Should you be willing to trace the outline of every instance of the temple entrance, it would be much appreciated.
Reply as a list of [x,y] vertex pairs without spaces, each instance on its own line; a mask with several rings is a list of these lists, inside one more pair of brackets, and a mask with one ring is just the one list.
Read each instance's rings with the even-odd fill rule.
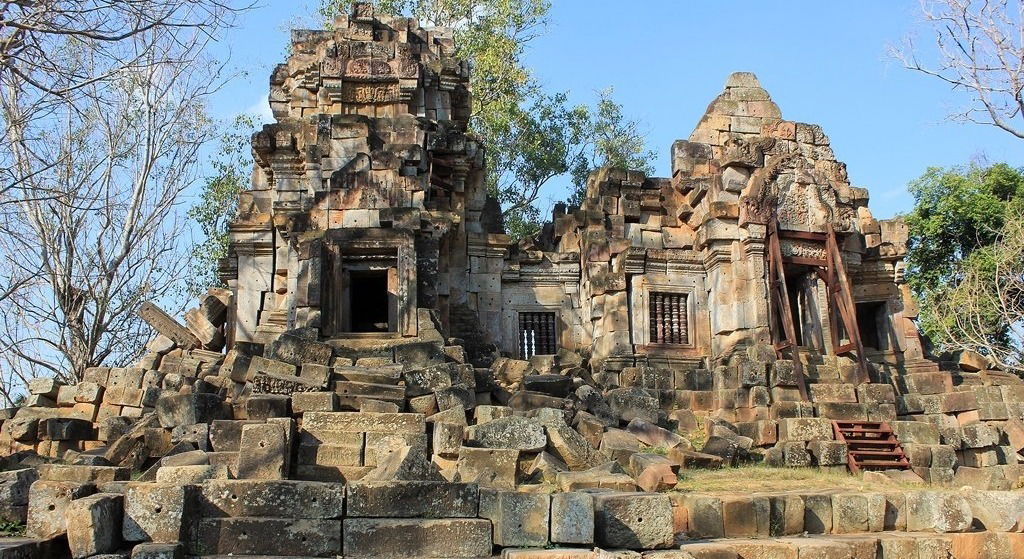
[[819,281],[818,274],[810,266],[796,265],[785,265],[786,289],[789,299],[789,304],[794,330],[797,345],[819,352],[825,352],[824,333],[822,323],[821,305],[819,301]]
[[870,302],[860,302],[856,304],[856,317],[862,344],[867,348],[878,350],[884,350],[888,348],[888,311],[885,301],[872,301]]
[[349,275],[350,282],[348,288],[349,306],[351,310],[351,326],[350,331],[355,333],[378,332],[391,332],[389,311],[388,275],[387,270],[366,270],[364,271],[352,271]]

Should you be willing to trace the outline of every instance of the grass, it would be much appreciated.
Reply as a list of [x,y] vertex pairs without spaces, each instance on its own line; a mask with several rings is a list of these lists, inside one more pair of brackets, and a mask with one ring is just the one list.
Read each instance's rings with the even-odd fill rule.
[[[701,492],[729,493],[774,492],[796,490],[813,490],[836,489],[871,491],[881,490],[883,486],[863,480],[862,476],[855,476],[843,471],[825,470],[814,468],[778,468],[757,464],[717,470],[688,470],[680,472],[679,481],[674,490],[678,492],[696,493]],[[922,489],[922,487],[907,484],[889,483],[883,488]]]
[[26,526],[20,522],[6,521],[0,521],[0,537],[21,537],[25,536]]

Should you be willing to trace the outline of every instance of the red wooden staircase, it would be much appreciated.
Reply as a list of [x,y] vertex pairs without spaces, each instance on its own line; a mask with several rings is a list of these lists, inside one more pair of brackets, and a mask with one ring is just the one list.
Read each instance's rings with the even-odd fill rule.
[[851,472],[855,474],[865,470],[909,470],[910,465],[898,440],[887,422],[852,421],[833,421],[833,426],[836,440],[847,444],[848,454],[848,465]]

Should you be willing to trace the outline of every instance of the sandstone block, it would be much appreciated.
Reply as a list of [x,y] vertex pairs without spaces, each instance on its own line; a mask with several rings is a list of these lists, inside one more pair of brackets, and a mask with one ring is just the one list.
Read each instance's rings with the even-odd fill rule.
[[804,530],[804,502],[801,496],[793,494],[777,494],[768,496],[770,509],[769,516],[769,535],[773,537],[801,534]]
[[194,393],[192,394],[166,394],[160,397],[156,403],[156,412],[161,426],[167,428],[183,425],[191,425],[210,422],[214,420],[224,418],[226,414],[225,407],[220,397],[214,394],[202,393]]
[[326,557],[335,557],[341,553],[341,521],[324,519],[245,518],[200,519],[197,523],[196,536],[188,541],[188,551],[195,555],[268,555]]
[[27,514],[26,535],[31,538],[44,539],[54,538],[66,533],[66,526],[65,514],[68,507],[74,500],[86,497],[95,493],[96,487],[92,484],[85,484],[72,482],[50,481],[40,480],[35,482],[30,486]]
[[163,466],[158,469],[156,476],[157,483],[171,483],[181,485],[194,484],[198,484],[211,479],[226,479],[230,476],[227,467],[205,464],[201,465]]
[[489,421],[482,425],[475,425],[468,428],[467,433],[467,446],[487,448],[504,448],[530,452],[536,452],[544,449],[548,443],[544,427],[539,421],[523,417],[513,416]]
[[827,534],[831,532],[833,527],[833,514],[831,497],[827,494],[807,494],[802,496],[804,503],[804,528],[806,532],[813,534]]
[[198,516],[205,518],[234,517],[281,517],[301,519],[334,519],[343,517],[345,494],[344,487],[338,484],[307,481],[281,480],[211,480],[202,484],[198,498]]
[[804,442],[816,440],[833,440],[833,430],[831,421],[821,418],[791,418],[779,420],[779,440],[789,442],[797,441]]
[[960,532],[966,531],[971,525],[973,518],[970,506],[964,497],[953,492],[931,491],[915,491],[906,494],[907,508],[907,531]]
[[594,494],[595,522],[595,531],[598,546],[639,550],[666,548],[671,546],[674,540],[673,517],[671,503],[667,496],[655,494],[618,493],[608,494]]
[[485,489],[481,491],[479,516],[490,520],[493,526],[493,545],[509,547],[542,547],[548,544],[550,517],[550,495],[525,493]]
[[579,492],[569,492],[567,493],[556,493],[551,496],[551,510],[550,537],[552,543],[566,544],[593,545],[595,536],[594,531],[595,521],[594,516],[593,497],[587,493]]
[[238,477],[244,479],[283,479],[287,473],[286,468],[286,460],[291,451],[290,447],[287,443],[284,431],[280,425],[269,423],[265,424],[252,424],[243,426],[242,430],[237,470]]
[[60,481],[80,483],[97,483],[115,481],[128,481],[131,472],[128,468],[105,466],[94,466],[51,464],[42,464],[37,467],[40,479],[51,481]]
[[581,435],[564,422],[552,422],[544,426],[548,439],[547,450],[561,460],[572,470],[581,470],[597,466],[607,461],[607,457],[595,448]]
[[458,479],[466,483],[476,483],[483,487],[505,490],[514,490],[516,485],[516,475],[519,455],[519,451],[514,449],[481,449],[465,447],[460,449],[457,465]]
[[478,506],[480,499],[478,486],[470,483],[458,483],[423,481],[370,482],[358,481],[349,484],[347,488],[348,503],[347,510],[347,517],[431,518],[473,518],[477,516]]
[[311,412],[304,415],[303,420],[303,430],[312,435],[317,436],[322,433],[339,432],[372,432],[395,433],[422,433],[426,431],[425,419],[422,414],[408,413],[336,412]]
[[193,486],[185,486],[166,483],[131,483],[126,487],[124,505],[123,539],[130,542],[150,541],[157,543],[175,543],[185,537],[193,512],[192,505],[197,489]]
[[185,553],[184,546],[179,543],[145,543],[136,545],[132,549],[131,559],[185,559]]
[[770,503],[767,497],[723,497],[721,501],[724,533],[726,537],[769,537],[771,509]]
[[267,357],[297,366],[308,363],[328,365],[333,354],[331,346],[321,342],[306,339],[290,334],[281,334],[276,341],[270,344],[268,348]]
[[121,527],[123,507],[123,495],[107,493],[100,493],[72,501],[68,506],[65,513],[68,543],[72,556],[76,559],[82,559],[98,554],[114,552],[121,545]]
[[343,546],[346,556],[387,558],[422,557],[447,557],[451,558],[474,557],[489,557],[492,552],[491,522],[485,519],[386,519],[350,518],[343,522],[344,540]]

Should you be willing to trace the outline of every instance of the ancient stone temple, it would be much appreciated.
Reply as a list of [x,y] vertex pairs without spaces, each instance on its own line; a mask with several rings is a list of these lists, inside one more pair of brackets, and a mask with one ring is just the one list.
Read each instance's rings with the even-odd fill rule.
[[591,364],[611,373],[636,365],[689,366],[705,358],[717,364],[740,349],[758,344],[793,345],[821,355],[848,355],[899,368],[924,357],[901,273],[907,231],[900,221],[872,219],[866,189],[852,187],[820,127],[786,120],[752,73],[734,73],[689,137],[672,145],[672,177],[658,178],[627,170],[604,169],[591,176],[582,208],[557,207],[553,220],[539,236],[515,244],[497,228],[496,204],[488,201],[483,181],[485,154],[466,129],[469,115],[468,66],[453,59],[453,42],[438,31],[374,28],[372,18],[356,15],[336,32],[295,32],[291,57],[273,71],[270,100],[275,120],[252,139],[256,160],[252,188],[242,196],[240,217],[231,225],[231,249],[221,275],[234,294],[227,334],[229,347],[250,348],[264,345],[286,330],[305,329],[338,348],[370,344],[401,346],[418,339],[417,309],[431,309],[445,331],[478,335],[505,355],[524,359],[564,349],[591,355]]
[[[1024,556],[1024,382],[976,354],[929,356],[914,324],[916,309],[902,278],[907,230],[899,220],[877,221],[867,209],[868,191],[851,186],[820,127],[786,120],[752,73],[733,73],[687,140],[672,145],[672,177],[658,178],[619,168],[592,173],[582,208],[559,207],[538,235],[514,243],[501,229],[500,209],[484,188],[487,155],[467,128],[470,106],[469,67],[455,58],[451,34],[405,18],[385,17],[358,3],[329,30],[293,32],[289,57],[270,76],[270,101],[276,121],[253,136],[254,176],[230,228],[230,250],[219,271],[226,287],[212,288],[182,322],[148,302],[138,312],[157,332],[134,367],[91,367],[76,386],[34,378],[26,405],[0,411],[0,518],[4,526],[24,526],[26,538],[0,538],[0,558],[152,559],[262,557],[585,559],[804,559],[1010,559]],[[764,465],[719,478],[744,484],[721,491],[683,483],[709,469]],[[779,487],[777,468],[802,468],[818,486]]]

